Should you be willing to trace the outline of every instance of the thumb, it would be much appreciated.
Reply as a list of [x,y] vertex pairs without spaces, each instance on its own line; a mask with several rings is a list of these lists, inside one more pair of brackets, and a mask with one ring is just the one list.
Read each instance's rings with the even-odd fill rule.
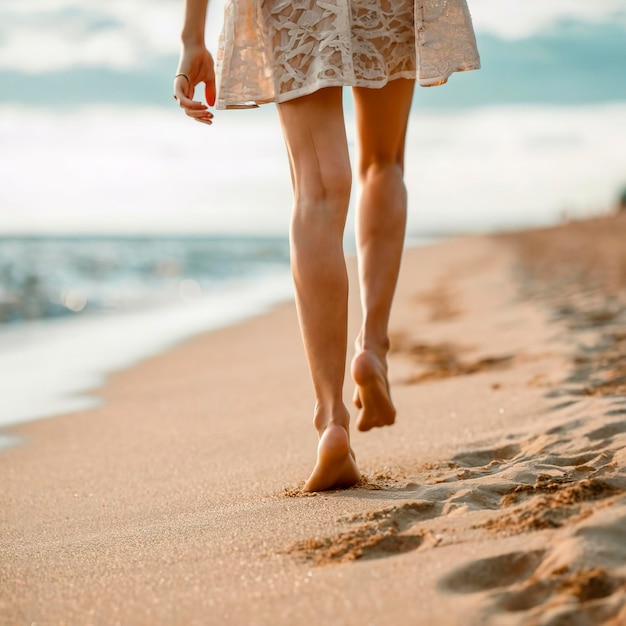
[[216,93],[215,80],[205,82],[205,95],[206,101],[209,106],[214,106],[216,99]]

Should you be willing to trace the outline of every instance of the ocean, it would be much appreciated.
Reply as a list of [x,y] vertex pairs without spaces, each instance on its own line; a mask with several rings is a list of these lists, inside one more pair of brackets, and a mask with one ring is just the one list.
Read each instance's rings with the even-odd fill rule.
[[106,375],[159,352],[196,333],[231,324],[264,311],[279,302],[292,298],[287,239],[273,237],[72,236],[4,237],[0,239],[0,426],[96,405],[98,399],[85,393],[103,382]]

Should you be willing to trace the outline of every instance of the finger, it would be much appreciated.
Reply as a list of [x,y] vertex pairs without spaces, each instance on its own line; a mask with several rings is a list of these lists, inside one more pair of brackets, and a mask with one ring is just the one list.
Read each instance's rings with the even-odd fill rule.
[[202,111],[207,110],[207,106],[203,103],[198,101],[195,101],[183,95],[176,98],[178,101],[181,108],[193,110]]
[[182,107],[186,114],[193,117],[213,117],[213,113],[206,108],[202,110],[191,108]]
[[213,120],[213,116],[212,115],[208,116],[200,116],[192,114],[187,114],[187,116],[191,118],[193,120],[197,122],[208,124],[212,124]]
[[189,110],[185,109],[185,113],[186,115],[195,119],[212,119],[213,115],[210,111],[199,111]]

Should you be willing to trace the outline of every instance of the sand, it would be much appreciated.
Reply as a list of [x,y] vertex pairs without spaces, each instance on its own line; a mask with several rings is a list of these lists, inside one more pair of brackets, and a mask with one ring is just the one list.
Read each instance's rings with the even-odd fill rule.
[[[22,443],[0,452],[0,624],[55,625],[265,624],[414,625],[549,625],[626,624],[626,274],[624,261],[626,218],[621,216],[507,236],[463,238],[406,252],[392,321],[391,388],[399,412],[396,426],[352,435],[364,479],[355,489],[310,495],[299,491],[314,464],[316,436],[312,426],[312,396],[292,303],[233,327],[202,335],[116,375],[97,394],[105,400],[99,408],[6,429]],[[358,328],[357,292],[352,292],[351,335]]]

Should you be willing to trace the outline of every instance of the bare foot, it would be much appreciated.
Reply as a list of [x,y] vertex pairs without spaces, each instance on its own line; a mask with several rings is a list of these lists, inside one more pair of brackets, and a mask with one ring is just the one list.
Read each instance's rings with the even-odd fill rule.
[[360,473],[357,466],[346,429],[338,425],[330,425],[325,429],[320,438],[318,446],[317,462],[313,471],[303,489],[308,492],[351,487],[360,480]]
[[361,431],[367,431],[375,427],[380,427],[393,424],[395,421],[396,411],[391,400],[385,364],[371,351],[364,350],[355,356],[352,362],[352,376],[357,386],[353,400],[360,412],[357,421],[357,428]]

